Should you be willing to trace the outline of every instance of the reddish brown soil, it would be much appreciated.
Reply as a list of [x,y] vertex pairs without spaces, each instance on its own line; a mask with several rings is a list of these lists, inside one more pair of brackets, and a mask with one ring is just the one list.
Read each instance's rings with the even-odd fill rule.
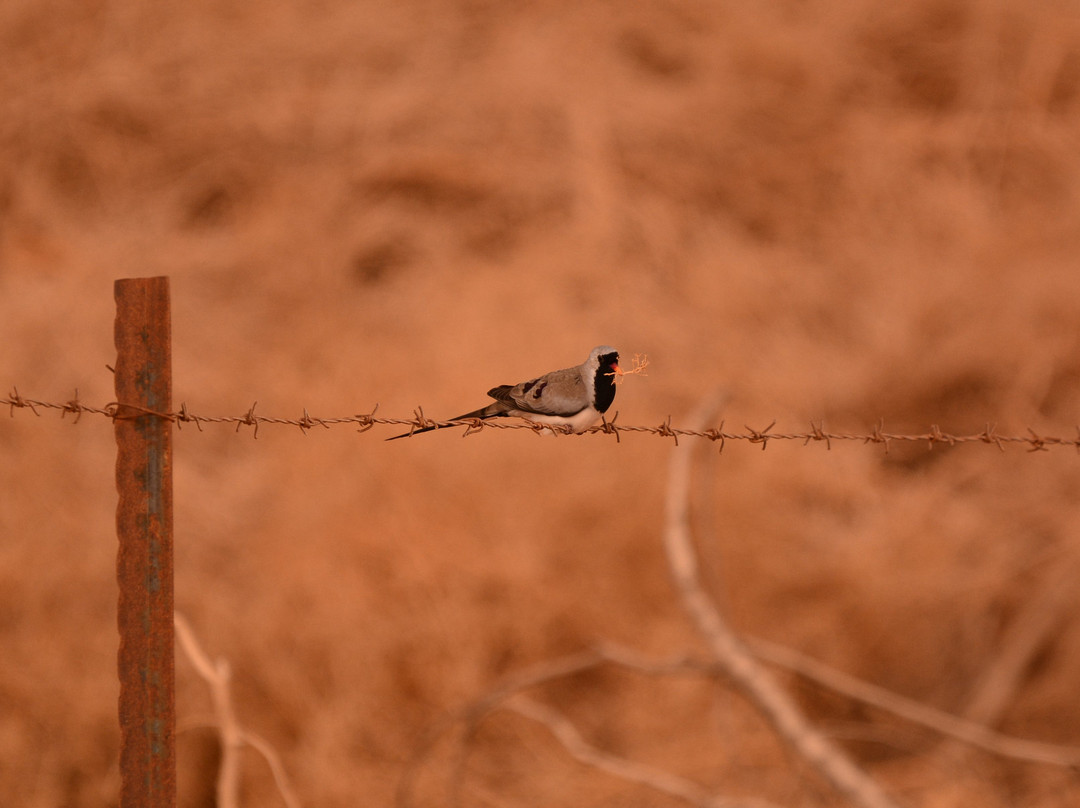
[[[167,274],[173,281],[175,399],[204,414],[320,414],[451,415],[480,405],[489,386],[578,362],[599,342],[650,357],[649,375],[626,380],[616,401],[620,424],[680,423],[706,393],[727,390],[726,425],[793,431],[822,420],[833,430],[982,431],[1075,436],[1080,388],[1080,11],[1077,4],[919,0],[890,9],[869,0],[773,4],[693,3],[279,2],[102,3],[8,0],[0,11],[0,381],[38,399],[111,401],[113,278]],[[275,747],[304,806],[388,806],[422,737],[444,717],[524,666],[609,638],[658,657],[702,649],[670,586],[660,539],[669,439],[645,435],[541,439],[525,432],[441,433],[385,444],[390,430],[247,428],[185,428],[176,438],[176,600],[211,653],[231,661],[239,719]],[[698,535],[709,585],[737,630],[786,644],[904,695],[962,714],[1031,602],[1080,556],[1080,458],[1070,449],[902,446],[732,443],[700,467]],[[0,420],[0,805],[80,808],[117,802],[114,441],[108,420],[86,415],[78,425],[23,410]],[[692,778],[722,794],[802,807],[838,804],[831,791],[785,752],[754,712],[725,687],[691,678],[650,679],[605,670],[531,694],[560,709],[599,747]],[[1080,785],[1067,771],[984,755],[947,753],[938,736],[787,678],[810,715],[895,795],[912,806],[1076,806]],[[481,726],[464,763],[465,806],[678,805],[674,800],[578,765],[536,724],[502,711]],[[1080,744],[1080,631],[1071,597],[1008,695],[997,727],[1011,735]],[[177,661],[181,806],[211,805],[216,761],[206,688],[182,657]],[[422,805],[447,804],[455,737],[434,748],[415,785]],[[242,758],[244,805],[280,805],[268,768],[250,751]]]

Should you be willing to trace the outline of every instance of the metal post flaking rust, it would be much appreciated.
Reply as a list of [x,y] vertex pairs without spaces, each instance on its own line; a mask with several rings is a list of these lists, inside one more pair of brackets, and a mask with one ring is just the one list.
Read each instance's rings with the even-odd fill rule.
[[115,339],[117,358],[115,369],[118,509],[117,514],[118,555],[117,559],[119,648],[120,808],[172,808],[176,805],[173,584],[172,422],[153,413],[171,412],[171,351],[169,278],[118,279],[113,287],[116,304]]

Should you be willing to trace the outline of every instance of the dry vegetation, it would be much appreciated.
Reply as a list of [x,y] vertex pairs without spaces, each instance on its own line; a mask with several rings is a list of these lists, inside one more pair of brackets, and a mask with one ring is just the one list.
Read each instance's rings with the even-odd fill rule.
[[[675,422],[717,386],[729,392],[728,424],[805,429],[813,418],[839,429],[981,429],[1075,435],[1080,369],[1080,4],[944,0],[745,3],[234,2],[145,3],[6,0],[0,11],[0,380],[38,398],[112,399],[112,278],[167,273],[173,281],[175,399],[207,412],[330,415],[366,412],[447,416],[481,404],[484,389],[579,360],[598,342],[649,355],[649,375],[620,385],[620,424]],[[519,670],[606,639],[658,658],[704,651],[670,584],[660,540],[668,440],[645,436],[540,439],[526,432],[441,433],[385,444],[382,431],[262,429],[258,438],[213,426],[176,437],[176,599],[208,650],[230,659],[238,720],[275,747],[304,806],[391,805],[408,763],[432,726]],[[704,578],[735,630],[786,645],[930,706],[983,719],[1013,736],[1080,744],[1080,634],[1071,584],[1080,554],[1080,479],[1075,452],[870,446],[731,445],[704,464],[694,495]],[[78,426],[21,411],[0,426],[0,804],[78,808],[114,805],[117,797],[113,444],[108,420],[87,417]],[[696,676],[652,677],[604,667],[531,690],[532,704],[559,708],[595,747],[683,776],[722,794],[802,807],[840,804],[731,690]],[[787,677],[807,714],[896,796],[912,806],[1072,806],[1080,801],[1073,772],[959,749],[936,734]],[[679,805],[676,800],[581,765],[521,712],[495,711],[476,728],[463,758],[452,734],[433,748],[413,783],[420,805],[442,805],[456,776],[464,806]],[[211,708],[204,682],[183,658],[177,668],[181,807],[212,804],[218,755],[212,731],[195,728]],[[241,762],[244,805],[282,804],[265,764],[247,752]],[[1014,677],[987,681],[1015,653]]]

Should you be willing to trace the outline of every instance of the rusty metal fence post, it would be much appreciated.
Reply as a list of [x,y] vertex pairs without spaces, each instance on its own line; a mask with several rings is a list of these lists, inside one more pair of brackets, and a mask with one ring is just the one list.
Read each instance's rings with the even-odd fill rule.
[[116,304],[115,343],[118,353],[115,368],[117,464],[116,469],[118,554],[117,558],[119,650],[118,654],[120,743],[120,808],[174,808],[176,803],[173,579],[172,422],[153,413],[169,413],[171,408],[171,351],[169,278],[118,279],[113,287]]

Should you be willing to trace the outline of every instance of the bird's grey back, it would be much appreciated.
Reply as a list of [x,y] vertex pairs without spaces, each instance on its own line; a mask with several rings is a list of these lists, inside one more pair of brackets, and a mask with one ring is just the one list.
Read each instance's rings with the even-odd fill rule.
[[524,411],[555,415],[574,415],[589,404],[584,392],[584,385],[579,366],[550,372],[542,376],[513,386],[503,385],[488,390],[488,395],[496,400],[504,402]]

